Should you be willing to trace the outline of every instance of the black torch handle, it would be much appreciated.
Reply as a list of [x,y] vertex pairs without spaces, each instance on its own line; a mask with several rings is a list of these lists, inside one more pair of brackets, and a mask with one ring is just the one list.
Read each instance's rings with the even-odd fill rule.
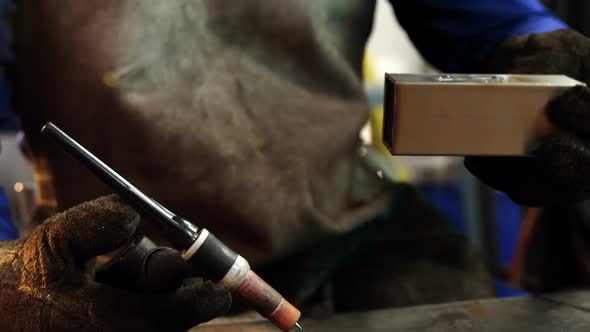
[[71,155],[83,164],[101,179],[108,185],[139,213],[150,222],[155,223],[161,230],[169,241],[180,250],[190,247],[194,241],[199,228],[189,222],[177,216],[146,195],[134,186],[55,125],[49,121],[42,129],[41,132],[55,140],[59,144]]

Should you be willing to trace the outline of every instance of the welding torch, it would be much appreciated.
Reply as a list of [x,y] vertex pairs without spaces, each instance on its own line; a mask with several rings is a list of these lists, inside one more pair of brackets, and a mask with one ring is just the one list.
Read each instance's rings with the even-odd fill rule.
[[301,315],[300,311],[286,300],[283,296],[269,285],[252,270],[247,260],[236,253],[205,228],[199,228],[187,220],[176,215],[154,200],[147,196],[56,126],[50,122],[42,128],[41,132],[55,140],[64,149],[88,168],[113,189],[148,222],[152,223],[159,229],[166,240],[173,246],[182,253],[182,258],[190,264],[197,267],[211,280],[224,290],[233,294],[249,305],[283,331],[288,331],[295,327],[302,329],[298,322]]

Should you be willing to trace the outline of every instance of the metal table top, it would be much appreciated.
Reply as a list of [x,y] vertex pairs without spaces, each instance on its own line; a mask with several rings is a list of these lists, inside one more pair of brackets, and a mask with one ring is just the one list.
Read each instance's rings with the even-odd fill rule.
[[[549,332],[562,331],[566,332],[590,331],[590,292],[572,292],[540,296],[451,303],[346,314],[320,318],[308,318],[301,321],[305,332],[356,331],[443,332],[459,332],[466,331],[489,332],[526,332],[530,331]],[[278,330],[265,320],[254,319],[243,322],[215,322],[190,330],[196,332],[277,332]]]

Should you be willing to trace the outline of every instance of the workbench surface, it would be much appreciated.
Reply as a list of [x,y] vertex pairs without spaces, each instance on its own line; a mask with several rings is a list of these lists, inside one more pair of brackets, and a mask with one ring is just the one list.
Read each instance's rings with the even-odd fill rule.
[[[453,303],[347,314],[323,318],[304,318],[301,322],[305,332],[358,331],[441,332],[475,331],[480,332],[525,332],[531,331],[548,332],[590,332],[590,292],[572,292],[540,296]],[[255,319],[241,323],[226,323],[219,321],[193,329],[192,332],[279,332],[267,321]]]

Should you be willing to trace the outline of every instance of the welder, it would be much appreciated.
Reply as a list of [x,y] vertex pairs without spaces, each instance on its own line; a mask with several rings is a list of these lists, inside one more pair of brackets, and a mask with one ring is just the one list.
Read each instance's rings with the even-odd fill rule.
[[[111,192],[96,177],[41,136],[39,130],[48,120],[55,123],[150,196],[174,212],[209,229],[249,261],[274,286],[296,304],[308,309],[327,297],[336,312],[490,297],[494,295],[491,279],[481,259],[445,218],[410,186],[382,181],[360,155],[358,134],[368,115],[361,77],[364,50],[373,19],[375,0],[285,0],[215,1],[105,0],[101,1],[21,0],[19,17],[17,106],[21,116],[35,173],[39,202],[38,222],[62,210],[19,242],[3,243],[0,258],[0,327],[3,331],[126,330],[182,330],[228,311],[230,299],[212,284],[193,279],[181,286],[183,277],[194,276],[171,263],[177,255],[167,250],[170,285],[154,293],[117,288],[96,281],[90,259],[117,248],[139,231],[158,241],[157,233],[138,224],[137,215],[115,197],[97,198]],[[400,22],[425,59],[444,72],[476,72],[564,74],[583,81],[590,73],[590,41],[554,17],[536,0],[390,0]],[[586,139],[590,133],[590,90],[577,86],[552,102],[547,113],[559,132],[543,141],[530,159],[470,158],[465,163],[474,174],[522,204],[568,208],[588,198],[590,155]]]

